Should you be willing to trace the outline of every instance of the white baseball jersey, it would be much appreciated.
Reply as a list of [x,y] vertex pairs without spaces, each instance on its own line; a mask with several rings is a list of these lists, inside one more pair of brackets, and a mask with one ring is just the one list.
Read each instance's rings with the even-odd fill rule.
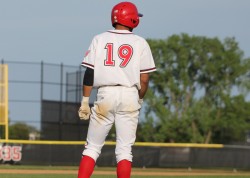
[[145,39],[126,30],[110,30],[94,37],[90,46],[83,59],[82,66],[88,67],[94,69],[94,87],[120,85],[128,87],[136,86],[139,90],[141,88],[140,83],[140,73],[147,73],[155,71],[156,69],[155,65],[150,48],[148,44]]

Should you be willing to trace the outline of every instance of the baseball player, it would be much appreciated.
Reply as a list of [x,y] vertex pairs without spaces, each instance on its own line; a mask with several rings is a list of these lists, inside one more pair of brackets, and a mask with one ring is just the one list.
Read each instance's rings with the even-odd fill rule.
[[[150,48],[145,39],[132,33],[133,29],[137,27],[142,14],[138,13],[137,8],[132,2],[121,2],[113,7],[111,14],[111,18],[113,29],[98,35],[94,37],[87,52],[82,62],[82,66],[86,67],[86,70],[83,81],[83,96],[79,113],[79,118],[85,120],[90,119],[86,143],[85,148],[82,154],[83,156],[79,166],[78,178],[88,178],[92,175],[96,161],[100,154],[106,138],[113,124],[115,124],[116,134],[116,145],[115,152],[117,164],[117,178],[130,178],[132,158],[132,146],[135,141],[140,108],[143,102],[143,98],[148,88],[149,77],[149,73],[155,71],[156,69]],[[98,87],[97,98],[93,106],[90,110],[89,103],[89,97],[91,93],[92,87]]]

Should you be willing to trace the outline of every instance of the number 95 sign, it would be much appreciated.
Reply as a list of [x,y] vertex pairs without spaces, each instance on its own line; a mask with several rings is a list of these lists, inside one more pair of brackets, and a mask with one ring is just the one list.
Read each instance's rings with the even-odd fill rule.
[[22,148],[21,146],[17,146],[3,145],[5,146],[1,145],[0,146],[0,161],[5,161],[3,162],[12,161],[17,162],[21,160],[22,156],[21,150],[22,152]]

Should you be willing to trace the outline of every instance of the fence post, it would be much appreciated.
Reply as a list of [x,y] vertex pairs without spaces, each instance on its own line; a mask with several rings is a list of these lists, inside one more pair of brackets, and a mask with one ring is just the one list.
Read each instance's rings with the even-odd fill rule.
[[63,116],[62,112],[63,112],[62,108],[63,100],[63,63],[61,63],[60,68],[60,99],[59,114],[59,140],[62,140],[62,131],[63,121],[62,116]]
[[43,114],[43,107],[42,109],[43,105],[42,103],[43,101],[43,90],[44,76],[43,77],[44,73],[44,64],[42,60],[41,63],[41,67],[40,76],[41,74],[40,79],[40,120],[41,124],[40,122],[41,125],[43,121],[42,122]]

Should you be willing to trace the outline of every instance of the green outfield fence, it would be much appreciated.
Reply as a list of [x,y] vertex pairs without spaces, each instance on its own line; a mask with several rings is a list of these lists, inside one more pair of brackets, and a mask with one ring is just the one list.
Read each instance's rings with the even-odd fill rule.
[[[205,144],[157,143],[147,143],[137,142],[133,148],[133,167],[148,167],[171,168],[222,168],[245,169],[250,169],[250,146],[223,145],[219,144]],[[0,149],[2,152],[0,159],[2,164],[42,165],[57,165],[78,166],[81,158],[81,154],[85,141],[39,141],[17,140],[0,140]],[[97,166],[103,166],[108,167],[116,165],[114,150],[115,148],[115,142],[107,142],[103,148],[102,153],[97,162]],[[11,148],[21,147],[17,150],[9,150],[4,154],[6,147]],[[20,160],[13,160],[12,158],[18,158],[18,152],[19,154]],[[6,156],[9,152],[12,155]],[[10,160],[6,160],[7,157],[12,159]]]

